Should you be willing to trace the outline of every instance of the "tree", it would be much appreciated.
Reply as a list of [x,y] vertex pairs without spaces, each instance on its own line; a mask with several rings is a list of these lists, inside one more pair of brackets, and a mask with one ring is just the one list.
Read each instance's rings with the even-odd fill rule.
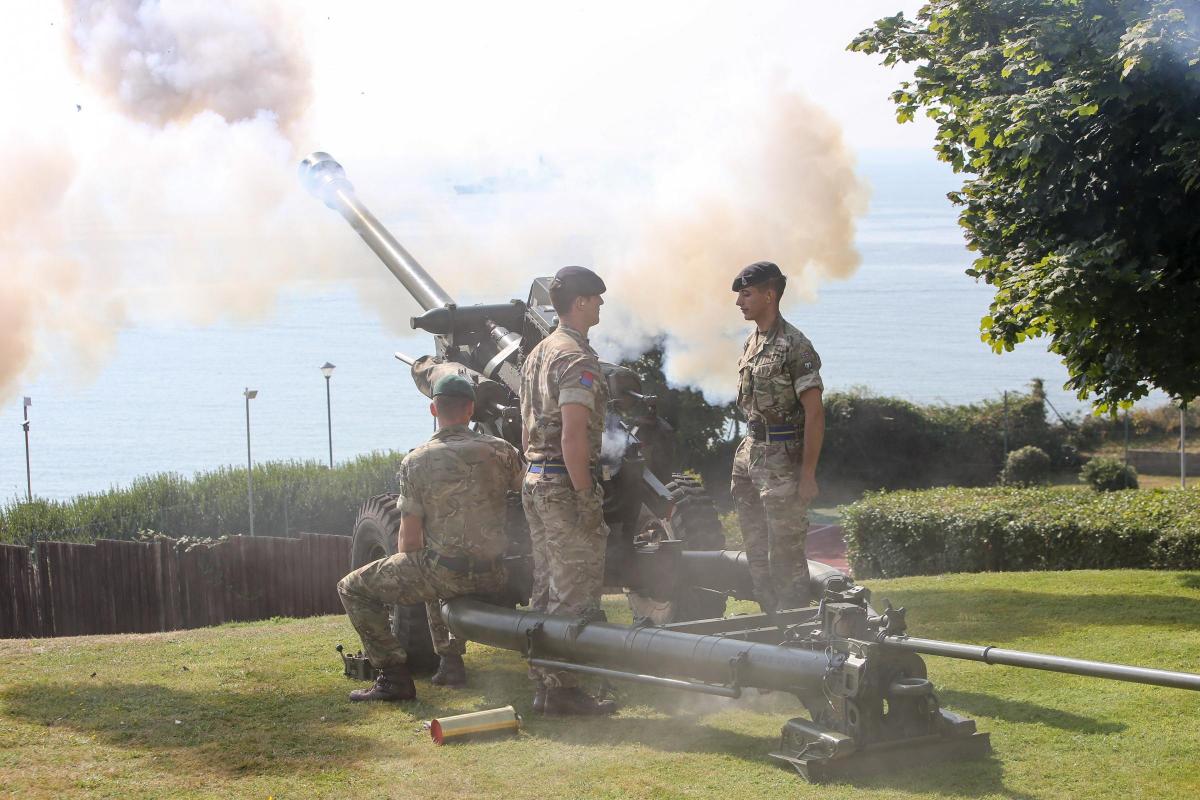
[[981,322],[982,339],[998,353],[1032,337],[1049,336],[1051,350],[1062,357],[1070,375],[1067,385],[1105,411],[1144,396],[1153,385],[1186,402],[1200,394],[1200,55],[1200,5],[1192,0],[933,0],[912,21],[901,14],[880,20],[853,40],[848,49],[884,55],[883,64],[915,63],[914,76],[893,93],[898,122],[909,121],[921,110],[937,123],[935,153],[966,176],[961,189],[948,196],[958,206],[970,249],[978,254],[967,273],[995,287],[989,314]]
[[625,361],[623,365],[631,368],[641,377],[644,392],[657,397],[657,412],[674,428],[676,454],[682,467],[697,468],[724,439],[725,429],[734,412],[733,404],[718,405],[707,402],[702,393],[690,387],[674,388],[668,385],[664,372],[664,345],[659,341],[635,360]]

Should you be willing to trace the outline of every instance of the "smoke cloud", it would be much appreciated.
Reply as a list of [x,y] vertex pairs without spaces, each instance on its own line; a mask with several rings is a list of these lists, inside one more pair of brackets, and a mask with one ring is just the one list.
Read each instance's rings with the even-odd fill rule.
[[[595,338],[607,356],[633,355],[659,337],[666,341],[668,377],[720,400],[732,394],[734,360],[748,327],[732,305],[731,278],[745,263],[775,260],[790,277],[785,309],[813,296],[822,281],[848,277],[859,264],[852,237],[866,195],[837,124],[814,103],[757,75],[726,76],[720,104],[687,103],[691,70],[679,59],[639,64],[660,50],[656,22],[637,35],[637,58],[611,50],[605,39],[588,58],[614,58],[614,68],[587,74],[595,108],[581,102],[573,81],[544,91],[575,103],[538,109],[535,86],[518,111],[498,95],[493,127],[468,131],[462,117],[431,115],[422,103],[448,102],[401,68],[382,85],[368,62],[355,61],[352,85],[332,83],[333,110],[321,118],[300,12],[271,0],[77,1],[67,3],[55,34],[67,70],[50,91],[35,90],[21,101],[39,111],[3,122],[0,155],[9,188],[0,198],[0,255],[7,268],[0,292],[0,400],[15,393],[17,383],[51,361],[83,376],[103,364],[123,326],[169,321],[251,320],[270,311],[281,289],[310,281],[352,279],[364,301],[399,332],[415,306],[346,224],[299,188],[295,166],[306,150],[326,147],[342,160],[363,199],[460,303],[524,297],[532,279],[570,263],[588,264],[604,276],[611,290]],[[513,59],[522,72],[492,77],[472,67],[466,46],[443,66],[457,65],[450,94],[467,92],[478,79],[480,97],[454,97],[451,115],[504,86],[530,87],[529,78],[547,74],[543,58]],[[334,36],[337,59],[362,57],[351,52]],[[48,40],[29,44],[29,58],[45,51]],[[655,112],[660,97],[675,106]],[[446,20],[425,19],[429,32]],[[637,95],[647,76],[657,83]]]
[[411,236],[419,251],[434,255],[426,265],[456,298],[460,289],[473,292],[473,299],[508,297],[528,290],[529,277],[551,274],[564,264],[581,263],[596,269],[609,286],[600,324],[591,334],[605,357],[633,357],[658,340],[665,342],[667,378],[673,383],[696,386],[711,400],[731,399],[735,388],[735,364],[750,326],[733,305],[732,280],[743,267],[758,260],[776,261],[789,279],[783,310],[795,323],[803,302],[814,302],[821,282],[850,278],[861,262],[854,244],[855,220],[866,211],[868,192],[835,120],[799,93],[778,89],[747,96],[729,115],[754,122],[700,135],[654,159],[651,172],[628,171],[621,163],[568,163],[521,171],[500,182],[511,190],[457,198],[455,203],[427,199],[416,203],[427,215]]
[[665,181],[674,197],[689,197],[691,203],[673,203],[670,196],[648,210],[643,229],[628,258],[614,253],[611,266],[618,276],[609,314],[620,334],[609,334],[628,355],[656,337],[665,338],[668,379],[701,388],[710,399],[729,399],[733,393],[736,362],[749,327],[733,304],[732,280],[743,267],[758,260],[775,261],[790,279],[784,299],[785,313],[800,299],[813,301],[821,281],[849,278],[861,262],[854,245],[855,219],[866,210],[867,189],[855,175],[853,158],[843,142],[840,128],[827,114],[798,94],[782,93],[770,97],[756,116],[761,121],[700,164],[685,163],[679,178]]
[[41,112],[9,119],[0,138],[7,189],[0,197],[0,252],[7,276],[0,289],[0,398],[15,393],[15,382],[51,360],[85,380],[106,361],[122,326],[149,321],[211,322],[225,317],[248,319],[269,310],[279,288],[292,280],[331,274],[342,239],[330,233],[334,225],[296,226],[297,207],[308,202],[295,185],[296,139],[302,132],[311,91],[305,54],[280,7],[266,2],[96,2],[81,0],[64,6],[66,60],[83,84],[60,80],[55,88],[72,90],[70,107],[61,96],[25,98]]
[[156,0],[77,0],[67,3],[74,62],[87,82],[112,100],[127,117],[159,125],[187,120],[209,110],[230,122],[252,119],[264,112],[274,115],[285,129],[297,124],[308,106],[311,92],[309,65],[298,36],[290,30],[279,7],[254,0],[232,3],[190,0],[163,3]]

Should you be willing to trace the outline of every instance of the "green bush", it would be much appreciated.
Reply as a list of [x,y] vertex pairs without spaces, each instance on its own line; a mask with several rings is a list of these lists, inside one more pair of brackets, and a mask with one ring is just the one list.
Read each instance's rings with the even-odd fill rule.
[[867,577],[1005,570],[1052,570],[1102,568],[1200,569],[1200,491],[1167,490],[1095,493],[1069,487],[1024,489],[1001,487],[981,489],[952,488],[868,494],[864,499],[843,509],[842,518],[851,562],[857,576]]
[[1024,487],[1042,485],[1048,483],[1051,463],[1049,456],[1040,448],[1031,445],[1012,451],[1008,455],[1000,475],[1000,482],[1007,486]]
[[[99,538],[134,539],[142,530],[152,530],[174,537],[212,537],[249,532],[246,470],[222,468],[186,478],[172,472],[138,478],[130,486],[82,496],[66,502],[35,499],[32,503],[15,502],[0,510],[0,543],[28,543],[37,540],[89,542]],[[350,534],[360,504],[372,495],[395,489],[395,475],[403,453],[390,452],[365,455],[331,469],[318,462],[268,462],[254,466],[255,534],[283,536],[303,531]]]
[[822,482],[858,490],[920,488],[939,485],[979,486],[993,484],[1004,465],[1005,431],[1009,448],[1036,446],[1049,455],[1054,467],[1078,468],[1071,430],[1048,422],[1041,388],[1036,382],[1030,394],[1009,393],[1008,407],[1001,398],[965,405],[918,405],[894,398],[871,396],[863,392],[831,393],[826,396],[826,435],[819,468]]
[[1138,481],[1137,472],[1135,468],[1118,459],[1106,457],[1096,457],[1087,462],[1080,471],[1080,480],[1088,484],[1097,491],[1115,491],[1138,488]]

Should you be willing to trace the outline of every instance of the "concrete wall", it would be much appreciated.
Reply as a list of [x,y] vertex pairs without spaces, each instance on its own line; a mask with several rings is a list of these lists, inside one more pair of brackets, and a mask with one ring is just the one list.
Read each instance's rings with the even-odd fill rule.
[[[1140,474],[1155,475],[1179,475],[1180,469],[1180,457],[1178,451],[1135,450],[1131,449],[1129,453],[1129,462]],[[1186,472],[1187,476],[1200,476],[1200,453],[1187,453]]]

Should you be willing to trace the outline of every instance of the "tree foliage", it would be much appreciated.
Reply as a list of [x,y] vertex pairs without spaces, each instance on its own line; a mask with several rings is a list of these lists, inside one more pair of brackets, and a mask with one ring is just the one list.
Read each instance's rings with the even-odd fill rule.
[[915,75],[892,94],[900,123],[922,111],[937,124],[935,151],[967,178],[950,199],[961,207],[960,222],[977,257],[967,273],[995,287],[989,315],[981,321],[982,338],[998,352],[1032,337],[1049,336],[1051,350],[1061,356],[1071,375],[1067,385],[1105,411],[1145,395],[1153,385],[1186,402],[1200,394],[1200,125],[1200,4],[1190,0],[935,0],[926,4],[912,21],[901,14],[880,20],[853,40],[849,49],[883,55],[883,64],[913,63]]
[[673,387],[668,384],[664,371],[665,352],[662,343],[658,342],[636,359],[623,362],[641,377],[644,391],[656,397],[657,412],[675,431],[675,453],[680,466],[694,468],[704,461],[725,438],[725,429],[734,413],[733,404],[709,404],[700,391],[690,387]]

